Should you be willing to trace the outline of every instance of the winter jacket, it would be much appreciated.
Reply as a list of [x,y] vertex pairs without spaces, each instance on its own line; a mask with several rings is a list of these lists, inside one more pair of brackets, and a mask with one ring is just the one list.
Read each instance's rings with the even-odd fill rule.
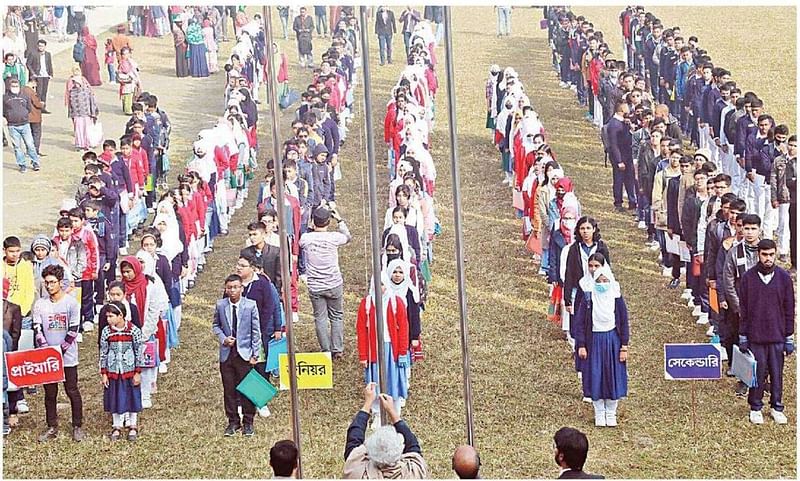
[[785,154],[777,157],[773,163],[769,180],[771,194],[770,198],[772,202],[787,203],[791,202],[794,197],[794,186],[790,189],[787,185],[787,174],[796,176],[796,157],[789,159]]
[[32,109],[31,100],[21,94],[14,94],[8,91],[3,96],[3,114],[8,123],[9,126],[22,126],[29,123],[29,116]]

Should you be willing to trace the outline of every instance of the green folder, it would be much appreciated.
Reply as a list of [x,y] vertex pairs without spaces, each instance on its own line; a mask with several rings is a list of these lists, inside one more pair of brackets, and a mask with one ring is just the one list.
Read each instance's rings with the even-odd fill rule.
[[241,394],[245,396],[258,408],[262,408],[278,393],[278,389],[276,388],[262,376],[255,369],[251,369],[249,373],[245,376],[236,388]]

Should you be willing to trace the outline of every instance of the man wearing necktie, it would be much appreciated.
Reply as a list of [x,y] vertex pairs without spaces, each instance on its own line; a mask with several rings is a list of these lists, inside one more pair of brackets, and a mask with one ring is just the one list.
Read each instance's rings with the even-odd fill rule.
[[217,337],[220,343],[219,356],[224,395],[224,408],[229,423],[223,435],[232,437],[241,427],[243,435],[251,437],[254,433],[253,422],[256,408],[246,397],[242,396],[243,419],[240,419],[237,407],[237,394],[236,387],[256,364],[262,345],[258,310],[256,302],[242,296],[242,278],[234,273],[225,279],[225,297],[217,302],[212,325],[212,331]]

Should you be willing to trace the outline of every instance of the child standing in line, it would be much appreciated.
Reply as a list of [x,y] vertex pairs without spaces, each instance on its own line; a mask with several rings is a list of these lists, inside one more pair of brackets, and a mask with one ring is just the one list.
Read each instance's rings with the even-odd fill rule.
[[113,442],[120,438],[123,421],[127,416],[129,429],[127,437],[128,441],[135,441],[138,436],[138,413],[142,411],[141,384],[141,370],[144,365],[144,342],[142,331],[134,324],[126,319],[127,310],[123,302],[113,301],[107,304],[106,315],[108,323],[100,334],[100,371],[104,388],[103,402],[105,411],[112,413],[112,430],[109,436]]
[[116,72],[116,65],[117,61],[116,57],[116,53],[113,46],[111,37],[106,40],[105,47],[105,63],[107,67],[109,78],[109,83],[116,83],[117,79]]

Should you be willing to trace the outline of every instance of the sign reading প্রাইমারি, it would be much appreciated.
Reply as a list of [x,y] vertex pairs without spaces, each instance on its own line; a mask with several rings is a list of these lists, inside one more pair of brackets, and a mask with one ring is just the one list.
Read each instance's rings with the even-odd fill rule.
[[60,382],[64,382],[64,372],[63,359],[60,347],[49,346],[41,348],[5,353],[6,367],[9,381],[19,388]]

